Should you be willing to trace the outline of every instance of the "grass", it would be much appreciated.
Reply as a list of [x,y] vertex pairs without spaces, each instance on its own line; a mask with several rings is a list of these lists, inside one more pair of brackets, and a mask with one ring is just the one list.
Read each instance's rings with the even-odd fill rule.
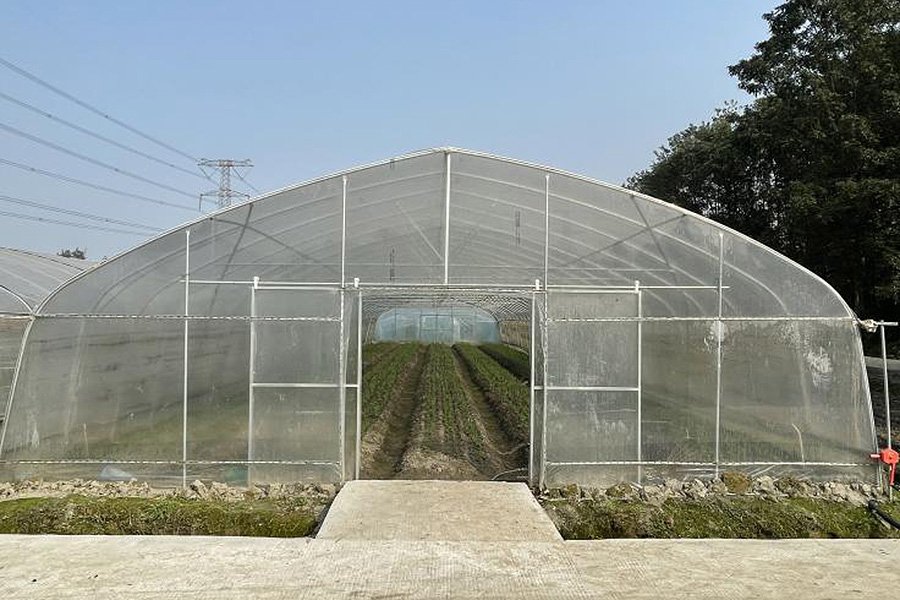
[[520,350],[505,344],[497,343],[481,344],[479,348],[518,378],[521,381],[528,382],[530,378],[530,360],[528,354]]
[[164,497],[150,498],[100,498],[75,495],[61,498],[34,498],[0,501],[0,533],[35,534],[174,535],[252,536],[263,537],[298,537],[310,535],[315,528],[317,516],[312,508],[302,499],[254,500],[231,502]]
[[519,442],[526,443],[529,438],[529,388],[492,358],[473,345],[461,343],[454,346],[467,366],[474,381],[485,395],[508,435]]
[[[845,503],[803,498],[792,498],[776,501],[755,497],[731,497],[702,500],[668,499],[659,507],[647,503],[616,500],[546,502],[546,506],[565,539],[582,540],[617,538],[733,538],[756,539],[831,538],[899,538],[900,532],[885,527],[864,508]],[[900,502],[882,505],[883,510],[900,519]]]

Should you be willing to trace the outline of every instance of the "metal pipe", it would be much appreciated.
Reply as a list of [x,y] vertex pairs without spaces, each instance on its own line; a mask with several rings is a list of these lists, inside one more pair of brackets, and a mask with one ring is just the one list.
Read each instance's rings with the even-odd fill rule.
[[534,488],[534,457],[535,433],[534,429],[535,411],[535,377],[534,373],[535,363],[534,357],[535,349],[535,325],[536,293],[532,293],[531,306],[530,340],[529,349],[529,359],[530,363],[529,380],[530,387],[529,392],[529,461],[528,465],[529,485]]
[[345,273],[346,253],[346,220],[347,188],[348,178],[345,174],[342,178],[341,222],[341,253],[340,272],[341,286],[345,285],[346,281]]
[[346,363],[345,322],[345,292],[341,289],[340,296],[340,310],[339,343],[338,347],[339,353],[339,367],[338,371],[339,383],[339,448],[341,468],[341,484],[346,480]]
[[546,481],[547,447],[547,418],[550,396],[550,391],[548,387],[547,356],[549,348],[547,320],[546,318],[549,311],[549,294],[544,292],[544,304],[541,321],[542,374],[543,397],[542,416],[541,451],[541,459],[539,483],[539,488],[544,488]]
[[724,335],[723,312],[723,287],[724,265],[724,234],[719,232],[719,258],[717,304],[716,339],[716,372],[715,445],[714,451],[715,463],[715,477],[719,476],[720,452],[721,399],[722,385],[722,343]]
[[[187,469],[187,431],[188,409],[188,367],[189,361],[188,357],[189,345],[189,320],[185,318],[183,328],[183,403],[182,450],[182,487],[186,489]],[[185,234],[185,244],[184,311],[186,318],[190,314],[190,239],[191,229],[186,229]]]
[[[638,319],[637,324],[637,403],[637,460],[642,461],[642,321]],[[637,315],[640,319],[643,316],[642,297],[640,282],[636,279],[634,286],[637,303]],[[638,465],[637,478],[638,485],[642,485],[642,467]]]
[[[358,291],[357,344],[356,400],[355,463],[355,480],[360,478],[361,447],[362,405],[362,379],[363,362],[362,358],[363,352],[363,300],[362,291]],[[358,288],[358,279],[355,284]]]
[[544,250],[543,279],[542,284],[546,290],[549,283],[549,234],[550,212],[550,196],[549,189],[550,173],[545,173],[545,197],[544,220]]
[[445,211],[444,218],[444,268],[443,281],[445,285],[449,283],[449,255],[450,233],[450,212],[451,190],[451,153],[446,151],[445,158],[445,188],[444,207]]
[[[249,377],[248,404],[248,425],[247,448],[247,461],[250,462],[253,458],[253,437],[254,415],[254,390],[256,350],[256,326],[255,322],[256,310],[256,295],[258,278],[254,277],[253,284],[250,289],[251,294],[250,301],[250,315],[251,319],[249,324],[250,344]],[[249,488],[252,484],[252,469],[248,466],[247,473],[247,484]]]
[[887,428],[886,426],[887,440],[887,448],[892,449],[891,410],[890,402],[889,379],[885,325],[883,322],[880,326],[880,336],[882,355],[882,360],[884,383],[884,394]]

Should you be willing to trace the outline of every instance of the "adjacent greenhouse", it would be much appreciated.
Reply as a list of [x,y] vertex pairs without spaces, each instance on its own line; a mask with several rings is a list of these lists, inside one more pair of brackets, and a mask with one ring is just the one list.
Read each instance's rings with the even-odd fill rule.
[[546,167],[458,149],[445,148],[404,156],[287,188],[201,218],[91,268],[60,287],[35,309],[26,336],[0,442],[0,455],[7,477],[135,477],[178,485],[196,478],[229,481],[338,481],[359,477],[362,346],[368,339],[432,335],[434,341],[505,341],[530,349],[528,472],[533,484],[640,482],[653,478],[709,476],[726,469],[817,477],[873,478],[876,471],[866,456],[874,447],[873,421],[857,319],[842,298],[821,278],[757,242],[679,207],[621,188]]

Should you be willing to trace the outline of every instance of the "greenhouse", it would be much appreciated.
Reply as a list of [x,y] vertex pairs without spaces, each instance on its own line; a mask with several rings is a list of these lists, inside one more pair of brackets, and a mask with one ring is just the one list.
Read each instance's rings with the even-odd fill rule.
[[727,470],[821,478],[873,479],[874,425],[857,318],[845,302],[823,279],[748,237],[661,200],[552,168],[451,147],[403,156],[292,186],[199,218],[77,274],[21,317],[5,319],[27,325],[0,438],[0,460],[5,478],[130,477],[177,486],[196,479],[236,482],[342,481],[361,477],[365,346],[380,340],[415,339],[428,342],[502,342],[527,352],[530,370],[525,377],[527,479],[535,486],[643,482],[662,477],[706,477]]

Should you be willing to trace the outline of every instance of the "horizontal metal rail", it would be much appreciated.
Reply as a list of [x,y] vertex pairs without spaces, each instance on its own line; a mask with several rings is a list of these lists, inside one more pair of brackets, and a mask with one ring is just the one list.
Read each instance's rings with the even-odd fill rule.
[[[593,461],[557,462],[547,460],[546,465],[551,466],[655,466],[698,466],[716,468],[716,462],[666,461]],[[751,461],[747,462],[719,462],[718,466],[824,466],[847,467],[872,467],[872,462],[858,463],[832,462],[764,462]]]
[[709,316],[691,317],[638,316],[616,317],[576,318],[558,317],[547,317],[547,322],[609,322],[613,323],[618,322],[687,322],[706,321],[713,322],[717,321],[736,322],[770,322],[785,321],[789,322],[808,321],[848,321],[855,322],[855,318],[850,316],[785,316],[753,317],[747,316],[719,317],[713,315]]
[[274,316],[224,315],[213,316],[201,315],[179,315],[175,314],[153,315],[92,314],[88,313],[49,313],[34,316],[43,319],[49,318],[60,319],[88,319],[131,320],[173,320],[182,321],[186,320],[201,321],[283,321],[341,322],[338,317],[296,317]]
[[[549,391],[588,391],[611,392],[636,392],[640,391],[640,387],[624,386],[548,386],[545,388]],[[543,386],[536,386],[535,389],[538,390],[545,389]]]
[[[282,383],[274,382],[253,382],[251,385],[255,388],[302,388],[325,389],[337,389],[341,387],[339,383],[302,383],[286,382]],[[351,387],[348,383],[345,387]]]
[[340,465],[340,460],[295,460],[291,461],[279,460],[189,460],[185,461],[177,460],[115,460],[93,459],[61,459],[55,460],[25,459],[23,460],[0,460],[0,464],[8,465],[23,464],[83,464],[94,465],[98,464],[109,465],[134,464],[161,465],[180,465],[184,464],[193,465],[281,465]]

